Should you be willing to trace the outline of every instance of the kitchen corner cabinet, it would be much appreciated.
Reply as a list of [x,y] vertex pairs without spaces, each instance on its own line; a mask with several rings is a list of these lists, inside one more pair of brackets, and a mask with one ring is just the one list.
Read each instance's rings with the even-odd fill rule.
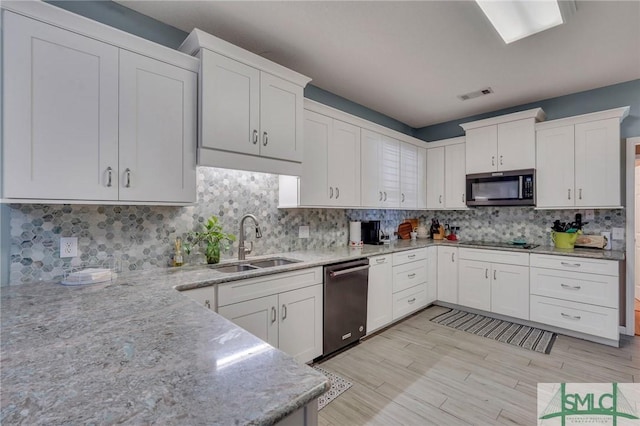
[[393,302],[392,298],[393,291],[392,254],[369,257],[370,268],[369,273],[367,304],[367,335],[391,323],[393,319],[393,314],[392,310]]
[[304,153],[304,166],[300,180],[300,205],[307,206],[358,206],[360,202],[360,128],[356,126],[310,111],[305,110],[304,129],[305,148]]
[[611,110],[538,124],[536,133],[537,191],[537,208],[585,207],[606,208],[620,207],[622,203],[622,185],[620,123],[628,114],[630,108],[625,107]]
[[303,363],[309,362],[322,354],[323,301],[322,268],[320,267],[231,282],[218,285],[218,313],[275,347],[277,347]]
[[438,300],[454,304],[458,304],[458,248],[451,246],[438,246],[437,263],[437,294]]
[[200,77],[200,126],[198,159],[200,165],[291,175],[299,175],[302,170],[303,152],[303,89],[311,79],[195,28],[180,47],[181,51],[199,56],[201,62]]
[[442,146],[427,149],[427,208],[432,209],[466,209],[466,201],[465,194],[466,190],[465,171],[465,147],[464,138],[455,138],[448,142]]
[[532,169],[536,168],[535,159],[535,123],[544,119],[545,115],[543,109],[538,108],[530,110],[469,123],[460,124],[465,131],[466,139],[466,174],[485,173],[489,172],[526,169]]
[[3,198],[10,200],[79,202],[84,201],[162,203],[186,204],[195,201],[196,75],[188,66],[196,67],[191,58],[178,54],[188,60],[186,69],[135,53],[95,39],[5,10],[3,14],[4,53],[3,58],[4,73]]
[[398,207],[400,203],[400,142],[384,135],[369,130],[363,129],[361,135],[361,203],[362,207]]

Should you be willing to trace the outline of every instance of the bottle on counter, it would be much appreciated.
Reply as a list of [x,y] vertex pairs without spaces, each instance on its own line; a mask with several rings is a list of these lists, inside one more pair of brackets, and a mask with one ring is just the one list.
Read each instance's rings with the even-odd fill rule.
[[177,267],[183,265],[184,261],[183,254],[182,241],[180,237],[177,237],[174,244],[174,254],[173,265]]

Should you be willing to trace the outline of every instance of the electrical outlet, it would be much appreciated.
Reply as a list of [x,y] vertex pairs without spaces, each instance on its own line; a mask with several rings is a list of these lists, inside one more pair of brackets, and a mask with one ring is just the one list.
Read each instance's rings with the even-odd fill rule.
[[586,221],[592,221],[595,219],[595,215],[594,210],[585,210],[584,219]]
[[309,238],[310,234],[309,230],[309,226],[299,226],[299,238]]
[[60,237],[60,258],[77,257],[77,244],[78,240],[77,237]]
[[613,229],[612,227],[612,240],[624,240],[624,228],[618,228],[614,227]]

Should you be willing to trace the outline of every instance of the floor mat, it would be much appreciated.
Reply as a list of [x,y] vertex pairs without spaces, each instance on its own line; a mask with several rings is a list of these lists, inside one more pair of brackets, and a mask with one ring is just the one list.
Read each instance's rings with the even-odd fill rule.
[[314,369],[323,374],[329,379],[331,384],[331,388],[326,392],[318,398],[318,410],[320,410],[347,390],[352,386],[352,383],[340,376],[334,373],[324,369],[318,366],[313,366]]

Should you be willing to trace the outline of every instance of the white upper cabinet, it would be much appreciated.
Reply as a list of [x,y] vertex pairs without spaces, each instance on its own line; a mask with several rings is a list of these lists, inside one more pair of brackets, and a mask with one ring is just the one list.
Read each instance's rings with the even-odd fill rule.
[[197,77],[195,73],[143,56],[122,50],[120,56],[120,112],[119,186],[120,200],[158,202],[195,202],[196,171],[194,166],[196,159],[196,141]]
[[429,143],[438,146],[427,149],[427,209],[466,209],[465,188],[466,188],[465,171],[465,138],[452,138],[452,139],[434,142]]
[[305,109],[304,130],[305,147],[304,152],[305,158],[303,171],[300,181],[300,205],[307,206],[358,206],[360,197],[360,128]]
[[444,209],[445,173],[445,147],[441,147],[431,148],[427,149],[427,209]]
[[400,207],[403,208],[422,209],[426,208],[426,148],[421,148],[417,146],[404,143],[400,143]]
[[535,123],[544,119],[545,115],[543,109],[537,108],[531,110],[463,124],[461,125],[466,133],[466,174],[470,174],[535,168]]
[[363,129],[361,133],[361,193],[362,207],[399,207],[400,199],[400,142],[381,134],[369,130]]
[[199,164],[210,166],[299,176],[302,172],[303,150],[303,89],[311,79],[195,28],[181,46],[180,51],[201,57],[200,86],[200,123]]
[[[4,117],[2,198],[13,201],[50,202],[164,203],[183,204],[195,201],[196,90],[198,61],[188,56],[123,33],[47,4],[36,2],[14,2],[3,5],[3,15]],[[64,23],[65,28],[45,23],[38,19]]]
[[538,124],[536,133],[537,183],[537,208],[583,207],[604,208],[619,208],[622,204],[622,187],[620,123],[629,114],[629,106],[615,109],[552,121]]

